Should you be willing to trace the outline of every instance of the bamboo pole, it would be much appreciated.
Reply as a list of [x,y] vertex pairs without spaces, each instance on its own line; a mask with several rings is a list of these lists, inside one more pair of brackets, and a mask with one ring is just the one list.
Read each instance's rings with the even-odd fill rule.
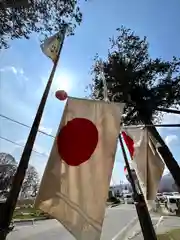
[[134,200],[137,213],[142,231],[142,232],[144,239],[145,240],[157,240],[157,237],[153,226],[149,212],[144,198],[143,194],[138,194],[136,187],[131,171],[125,149],[122,139],[121,135],[119,135],[119,139],[123,155],[127,170],[129,177],[130,182],[132,186]]
[[[173,156],[170,150],[160,135],[150,119],[149,120],[146,114],[146,111],[144,110],[139,106],[137,106],[139,111],[140,116],[142,121],[147,127],[148,131],[152,134],[158,143],[158,144],[157,148],[165,163],[168,169],[172,175],[178,188],[180,189],[180,167],[179,165]],[[150,125],[152,126],[149,126]]]

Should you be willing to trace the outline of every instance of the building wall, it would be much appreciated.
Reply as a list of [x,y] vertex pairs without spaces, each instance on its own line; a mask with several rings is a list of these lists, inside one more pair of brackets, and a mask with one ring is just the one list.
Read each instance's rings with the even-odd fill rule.
[[117,196],[116,197],[126,193],[132,192],[131,189],[131,188],[129,184],[122,184],[118,185],[110,186],[109,192],[112,192],[108,194],[112,194],[113,196]]

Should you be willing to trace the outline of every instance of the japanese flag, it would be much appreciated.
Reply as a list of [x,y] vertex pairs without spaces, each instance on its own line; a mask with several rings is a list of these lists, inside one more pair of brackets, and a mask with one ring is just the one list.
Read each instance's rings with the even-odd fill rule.
[[164,169],[164,163],[161,158],[161,157],[157,151],[156,146],[155,140],[153,138],[146,128],[136,128],[134,129],[130,128],[123,131],[122,134],[130,153],[131,157],[133,161],[131,163],[136,172],[140,185],[145,197],[145,199],[150,200],[155,200],[158,188],[159,183],[161,179]]
[[35,202],[35,206],[43,211],[48,213],[62,223],[68,231],[72,233],[77,240],[99,240],[102,228],[106,204],[115,155],[118,137],[120,130],[121,117],[123,110],[123,104],[107,103],[102,101],[98,101],[68,98],[59,129],[43,176],[38,195]]

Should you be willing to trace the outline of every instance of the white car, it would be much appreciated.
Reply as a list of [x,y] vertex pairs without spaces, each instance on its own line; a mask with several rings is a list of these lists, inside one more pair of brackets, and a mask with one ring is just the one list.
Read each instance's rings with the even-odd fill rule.
[[178,192],[172,192],[173,196],[176,195],[178,195],[179,197],[180,193]]
[[166,205],[166,207],[169,211],[170,212],[174,213],[175,212],[178,210],[178,205],[180,202],[180,195],[175,195],[173,196],[166,196],[165,207]]

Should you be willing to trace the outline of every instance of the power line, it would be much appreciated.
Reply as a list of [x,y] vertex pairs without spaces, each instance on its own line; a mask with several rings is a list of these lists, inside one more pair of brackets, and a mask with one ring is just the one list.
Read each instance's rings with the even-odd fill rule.
[[[20,147],[24,148],[24,145],[22,145],[18,143],[4,137],[0,136],[0,140],[1,139],[5,141],[9,142]],[[39,152],[35,150],[31,150],[34,152],[39,154],[40,155],[46,156],[47,158],[47,155],[43,153]]]
[[[17,124],[25,127],[30,129],[31,127],[26,124],[20,122],[11,118],[4,115],[0,114],[0,118],[1,117],[8,120]],[[56,137],[52,135],[40,130],[38,130],[39,133],[43,134],[52,138],[54,138]]]
[[[0,118],[1,117],[5,119],[8,120],[17,124],[25,127],[29,129],[32,128],[28,125],[11,118],[6,116],[2,114],[0,114]],[[160,127],[180,127],[180,124],[156,124],[154,125],[151,126]],[[1,139],[5,141],[7,141],[11,143],[24,148],[24,146],[4,137],[0,136],[0,140]],[[144,125],[128,125],[130,126],[125,125],[125,126],[122,127],[125,128],[135,128],[144,127]],[[38,130],[38,132],[54,139],[56,137],[52,135],[40,130]],[[39,152],[35,150],[32,151],[35,152],[41,155],[47,156],[48,155]],[[120,162],[122,163],[121,160]],[[148,126],[150,126],[149,124]]]
[[[17,124],[25,127],[30,129],[31,127],[25,124],[13,119],[2,114],[0,114],[0,118],[1,117]],[[0,140],[1,139],[5,141],[9,142],[20,147],[24,148],[24,145],[22,145],[18,143],[6,138],[2,136],[0,136]],[[40,132],[40,133],[50,137],[52,138],[56,138],[54,136],[47,133],[43,131],[39,130],[37,131]],[[40,155],[42,155],[47,157],[47,155],[43,153],[39,152],[35,150],[32,151]]]
[[[180,124],[153,124],[151,125],[123,125],[123,128],[137,128],[146,127],[144,126],[149,127],[147,126],[152,127],[150,126],[157,127],[180,127]],[[17,124],[25,127],[29,129],[32,128],[26,124],[23,123],[11,118],[6,116],[2,114],[0,114],[0,118],[1,117]],[[52,138],[54,138],[56,137],[52,135],[40,130],[38,130],[38,132]]]

